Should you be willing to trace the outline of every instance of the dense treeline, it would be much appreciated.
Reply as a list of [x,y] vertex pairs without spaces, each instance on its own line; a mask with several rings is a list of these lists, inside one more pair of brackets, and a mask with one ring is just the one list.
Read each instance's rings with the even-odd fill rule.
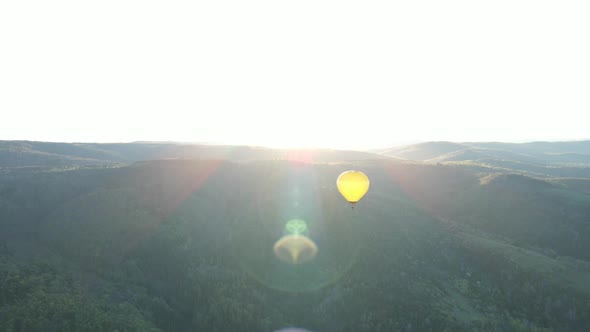
[[[312,164],[275,161],[235,163],[219,160],[191,161],[168,160],[139,163],[130,166],[52,171],[41,169],[4,169],[0,173],[0,331],[270,331],[289,326],[301,326],[314,331],[586,331],[590,323],[590,267],[587,247],[590,198],[587,194],[563,184],[518,176],[477,174],[459,166],[425,165],[386,161],[366,161],[353,164]],[[292,218],[304,219],[320,251],[315,260],[294,267],[275,259],[271,246],[283,234],[285,222]],[[372,178],[371,189],[354,211],[342,201],[333,185],[337,174],[352,167],[363,169]]]

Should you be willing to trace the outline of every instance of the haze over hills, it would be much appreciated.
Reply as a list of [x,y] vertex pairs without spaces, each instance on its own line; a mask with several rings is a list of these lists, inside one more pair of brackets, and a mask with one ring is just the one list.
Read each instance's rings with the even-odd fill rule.
[[[122,331],[273,331],[286,326],[300,326],[316,331],[586,331],[590,325],[590,177],[585,157],[589,152],[589,142],[531,143],[524,144],[431,142],[375,153],[329,150],[276,150],[263,148],[195,145],[165,143],[83,144],[2,141],[0,149],[0,331]],[[289,265],[275,258],[272,247],[284,233],[285,222],[294,218],[304,220],[319,255],[307,264]],[[339,194],[334,183],[340,173],[354,167],[369,175],[372,188],[352,211]]]
[[394,148],[381,151],[384,155],[410,160],[420,161],[428,163],[458,163],[491,172],[501,171],[529,173],[535,176],[564,177],[590,177],[590,141],[564,141],[560,142],[499,143],[495,142],[462,143],[446,142],[429,142]]
[[[545,142],[511,143],[487,142],[468,142],[464,143],[442,142],[428,142],[395,148],[382,151],[383,154],[394,156],[406,159],[425,161],[443,161],[472,160],[479,159],[483,157],[493,157],[531,162],[558,164],[590,164],[590,140],[585,141]],[[465,157],[460,157],[461,154],[465,154]]]
[[590,1],[170,1],[32,1],[0,1],[0,332],[468,332],[590,332],[590,320],[590,73]]
[[416,161],[436,162],[484,161],[492,159],[505,162],[561,166],[590,166],[590,140],[580,141],[509,143],[487,142],[456,143],[452,142],[428,142],[369,152],[362,152],[319,149],[276,149],[260,147],[217,145],[165,142],[99,143],[62,143],[27,141],[0,141],[0,166],[7,167],[59,164],[70,164],[126,163],[145,160],[164,159],[199,159],[218,158],[236,161],[253,160],[267,160],[287,159],[290,152],[306,152],[315,154],[321,159],[317,161],[379,159],[381,155]]
[[325,149],[297,149],[283,150],[260,147],[196,144],[161,142],[105,143],[63,143],[24,141],[0,141],[0,167],[48,166],[105,165],[126,164],[139,161],[162,159],[219,159],[235,161],[274,160],[285,160],[296,158],[311,158],[315,161],[321,162],[374,159],[381,159],[386,157],[366,152],[329,150]]

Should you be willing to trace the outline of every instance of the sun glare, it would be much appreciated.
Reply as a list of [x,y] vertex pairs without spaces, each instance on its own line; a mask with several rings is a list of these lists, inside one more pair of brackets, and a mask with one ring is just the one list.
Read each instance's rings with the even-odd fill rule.
[[166,2],[132,1],[87,2],[35,1],[35,5],[18,1],[0,2],[0,41],[5,51],[0,52],[0,110],[6,110],[0,123],[0,139],[81,142],[173,141],[294,148],[376,149],[408,141],[515,141],[547,139],[586,139],[589,107],[590,43],[585,43],[590,26],[587,1],[571,6],[556,6],[549,2],[530,1],[470,2],[385,2],[378,4],[328,1],[294,2],[269,1],[191,2],[170,6]]

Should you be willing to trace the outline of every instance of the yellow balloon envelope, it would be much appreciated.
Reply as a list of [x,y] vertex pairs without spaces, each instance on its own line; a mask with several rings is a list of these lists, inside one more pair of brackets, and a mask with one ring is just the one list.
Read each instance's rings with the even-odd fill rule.
[[369,188],[369,178],[363,173],[359,171],[348,171],[341,173],[337,180],[337,186],[339,191],[345,199],[353,205],[353,206],[365,195]]

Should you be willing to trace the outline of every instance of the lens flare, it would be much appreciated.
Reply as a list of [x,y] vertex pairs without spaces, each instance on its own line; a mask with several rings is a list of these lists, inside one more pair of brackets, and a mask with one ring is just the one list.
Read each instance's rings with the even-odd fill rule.
[[307,225],[305,221],[300,219],[293,219],[288,221],[285,227],[285,235],[308,235],[308,230]]
[[317,255],[318,249],[315,243],[307,237],[302,235],[287,235],[278,240],[275,244],[273,249],[276,257],[285,262],[292,264],[301,264],[310,261]]
[[[262,188],[253,195],[246,190],[237,194],[236,201],[240,203],[240,208],[235,215],[229,214],[230,222],[228,233],[232,253],[239,267],[255,280],[272,289],[294,293],[315,291],[334,283],[346,274],[357,260],[366,233],[363,229],[367,224],[358,222],[358,216],[346,209],[342,209],[342,197],[335,195],[334,174],[332,170],[324,167],[301,167],[287,163],[280,163]],[[248,189],[256,190],[258,185]],[[260,179],[252,179],[258,183]],[[204,219],[197,215],[197,219]]]

